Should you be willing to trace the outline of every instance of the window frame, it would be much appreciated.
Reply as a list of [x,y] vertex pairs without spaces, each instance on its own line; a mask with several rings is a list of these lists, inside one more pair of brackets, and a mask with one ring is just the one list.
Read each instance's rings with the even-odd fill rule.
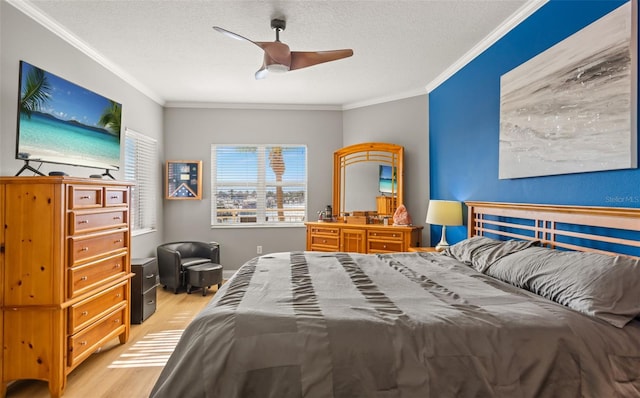
[[159,162],[157,140],[128,128],[125,128],[124,139],[124,166],[123,173],[125,181],[130,181],[135,183],[131,188],[130,207],[129,212],[131,231],[131,236],[136,236],[157,231],[158,226],[157,213],[157,194],[159,183],[158,168],[153,166]]
[[[308,221],[308,147],[304,144],[211,144],[210,158],[211,162],[211,187],[210,191],[211,197],[211,217],[210,224],[212,229],[221,228],[261,228],[304,227],[304,222]],[[219,216],[217,188],[219,184],[217,173],[217,148],[246,148],[246,152],[252,152],[252,148],[256,152],[257,168],[258,175],[255,184],[257,194],[255,216],[246,216],[249,220],[240,221],[241,214],[231,214],[239,221],[231,222],[220,222],[218,218],[226,216]],[[266,213],[274,209],[267,207],[267,199],[268,191],[266,187],[271,187],[278,184],[274,181],[267,181],[267,169],[270,169],[268,156],[269,148],[304,148],[304,176],[302,181],[290,182],[283,181],[280,185],[284,188],[298,186],[304,192],[303,209],[291,210],[302,212],[301,221],[269,221]],[[226,180],[223,184],[228,185],[246,186],[246,181],[238,180]],[[262,196],[257,193],[263,192]],[[255,217],[255,221],[250,220]]]

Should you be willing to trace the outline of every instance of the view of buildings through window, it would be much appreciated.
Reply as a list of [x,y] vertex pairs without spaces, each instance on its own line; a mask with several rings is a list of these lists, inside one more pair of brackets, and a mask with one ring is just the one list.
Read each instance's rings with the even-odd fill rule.
[[212,145],[211,151],[212,165],[212,225],[226,225],[241,224],[245,225],[260,224],[270,225],[300,223],[306,220],[307,163],[306,158],[306,146],[296,145]]

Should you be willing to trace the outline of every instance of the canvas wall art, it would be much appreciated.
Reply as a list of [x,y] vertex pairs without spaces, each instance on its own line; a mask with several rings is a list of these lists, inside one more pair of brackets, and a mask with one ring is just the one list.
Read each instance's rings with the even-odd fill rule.
[[632,14],[632,1],[628,2],[559,43],[502,76],[501,83],[499,162],[499,178],[504,179],[609,170],[637,167],[637,38],[637,16],[634,1]]

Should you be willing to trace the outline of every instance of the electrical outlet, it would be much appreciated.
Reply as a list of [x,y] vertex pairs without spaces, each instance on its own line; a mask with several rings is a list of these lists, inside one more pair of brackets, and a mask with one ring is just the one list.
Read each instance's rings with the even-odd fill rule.
[[258,245],[257,248],[257,254],[262,254],[262,246]]

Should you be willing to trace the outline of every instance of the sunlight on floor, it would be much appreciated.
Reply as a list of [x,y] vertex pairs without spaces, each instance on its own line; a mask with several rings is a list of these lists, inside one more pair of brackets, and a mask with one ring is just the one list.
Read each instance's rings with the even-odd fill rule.
[[137,342],[109,366],[109,368],[124,368],[147,367],[163,367],[172,353],[184,330],[167,330],[159,332],[146,334],[142,339]]

